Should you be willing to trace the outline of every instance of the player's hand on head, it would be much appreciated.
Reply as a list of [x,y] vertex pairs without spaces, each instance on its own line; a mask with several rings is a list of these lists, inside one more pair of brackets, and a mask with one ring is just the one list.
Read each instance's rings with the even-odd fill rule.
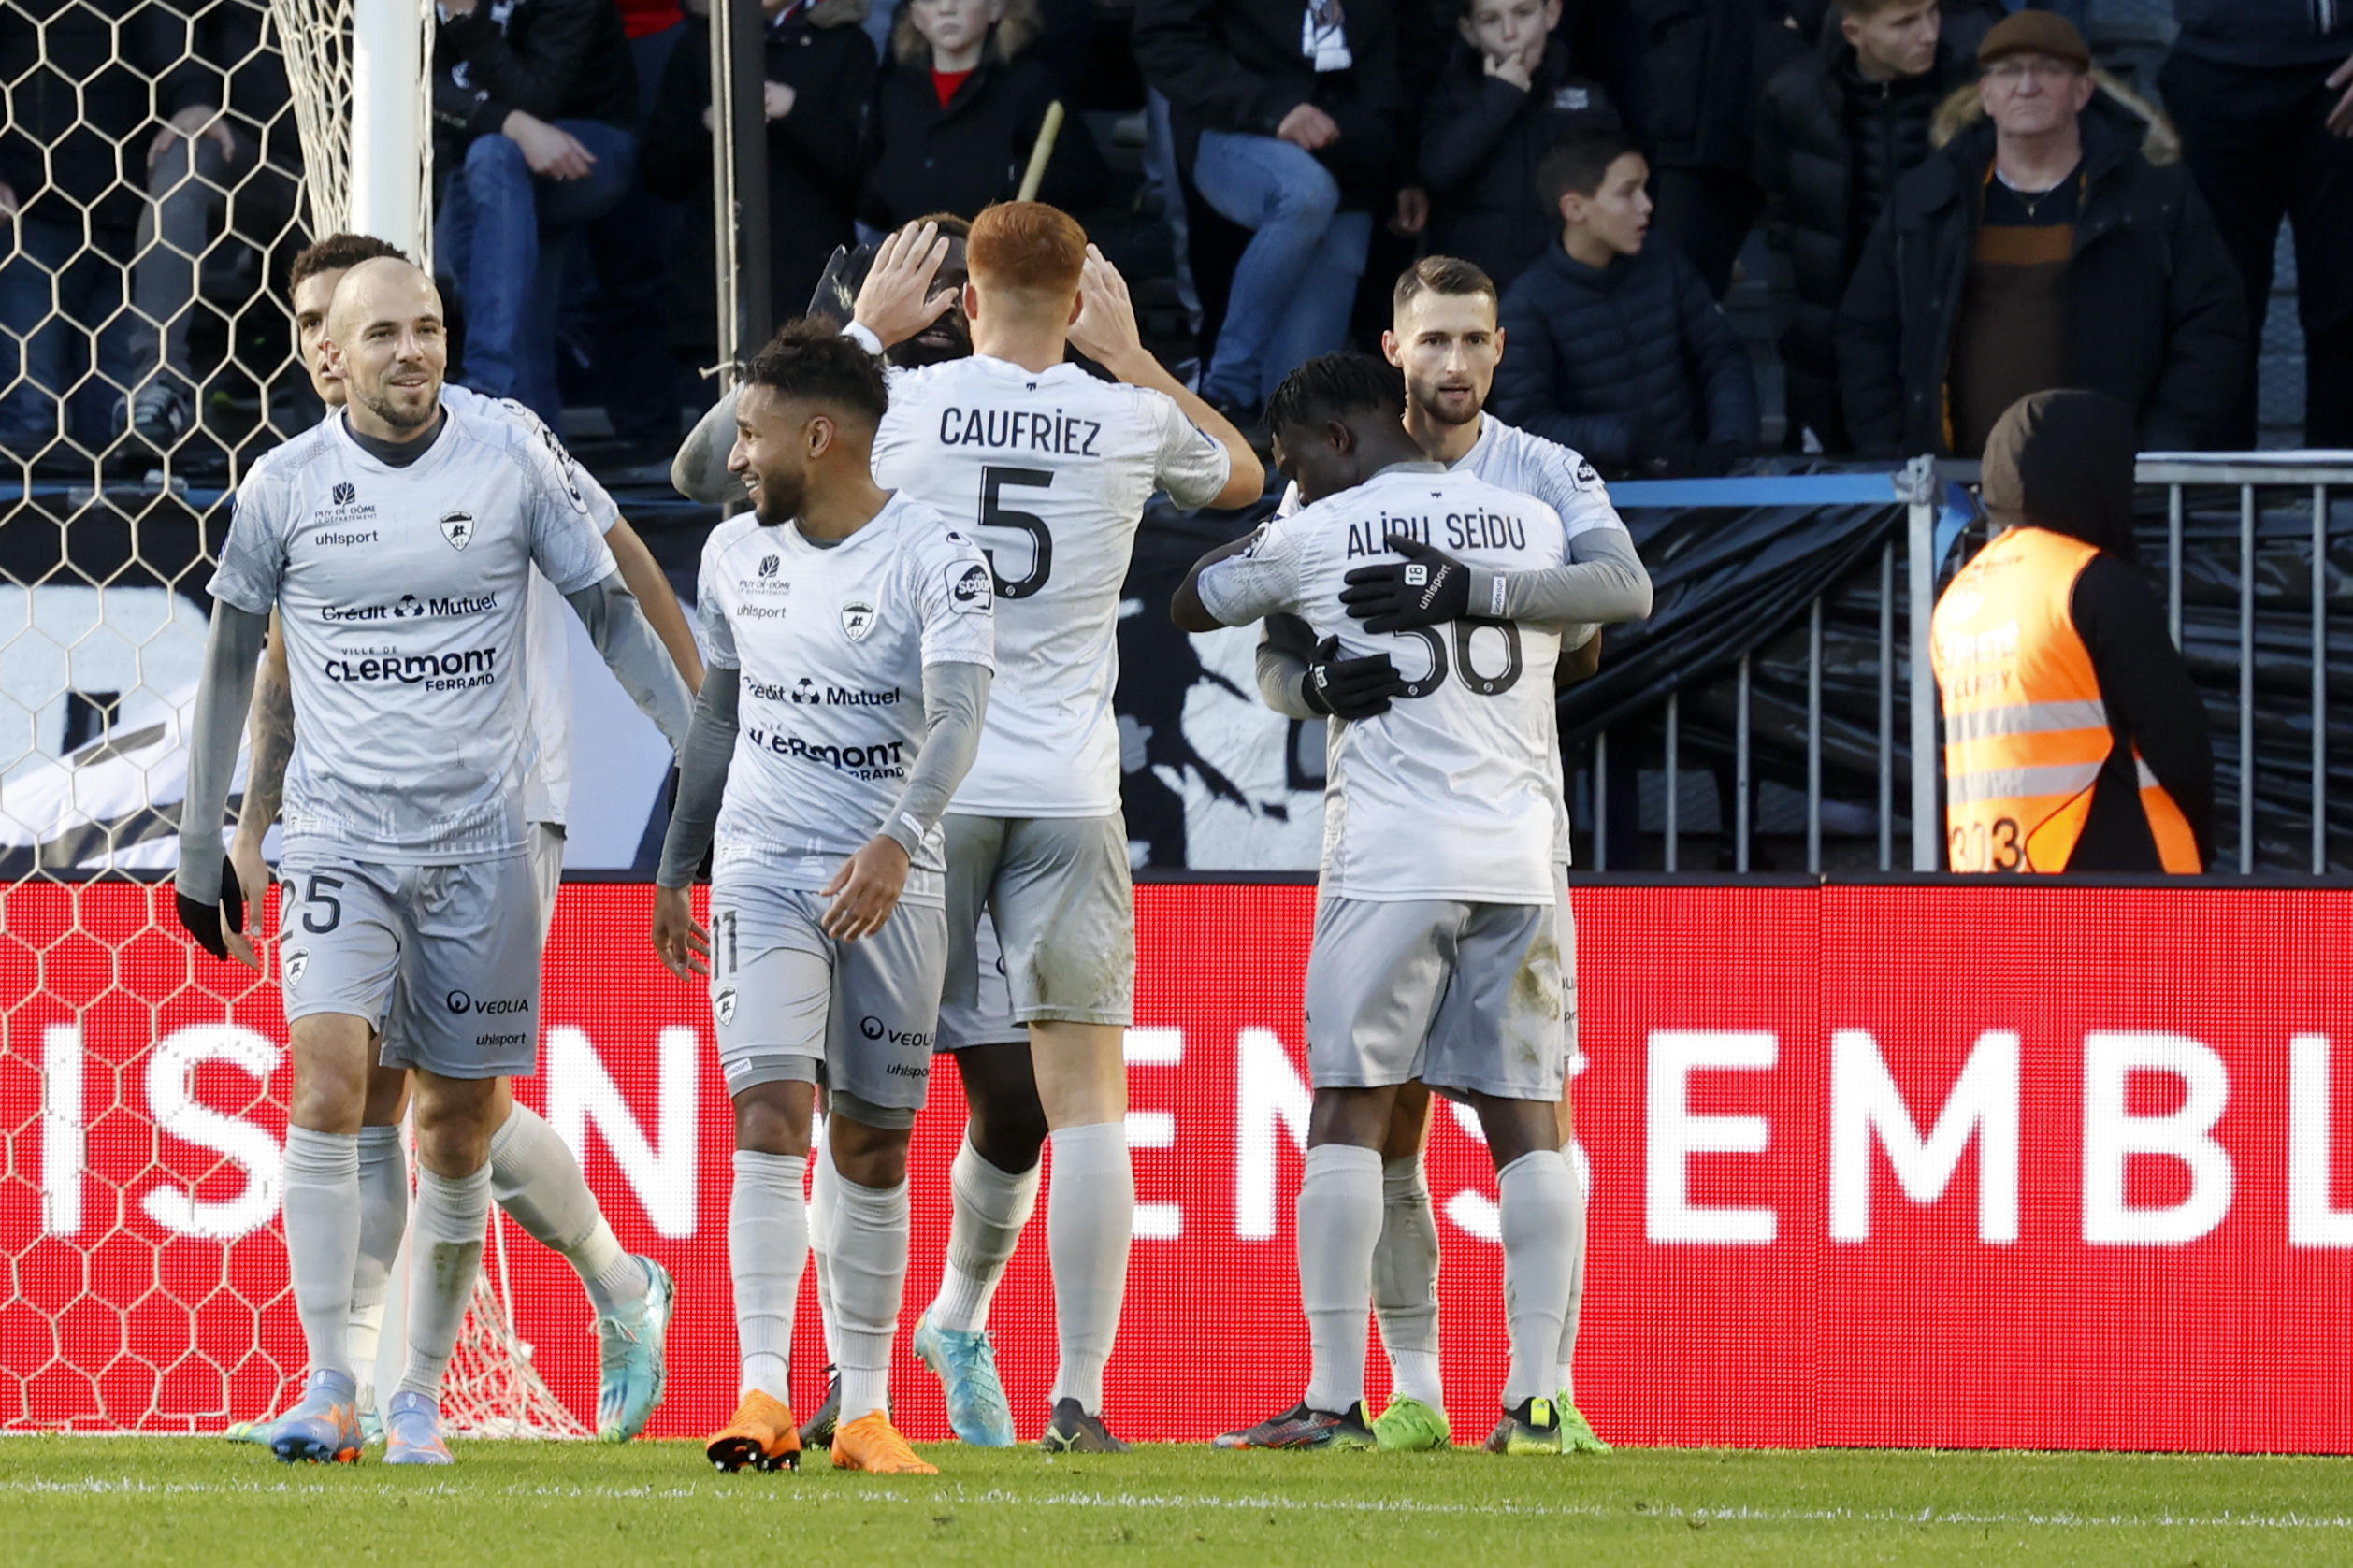
[[670,971],[683,980],[711,975],[709,930],[692,917],[689,889],[656,887],[651,937],[658,957]]
[[1090,243],[1082,269],[1079,291],[1080,311],[1068,329],[1069,342],[1088,357],[1108,367],[1141,349],[1140,331],[1130,291],[1123,278],[1095,244]]
[[838,941],[854,941],[879,931],[894,909],[903,888],[910,862],[905,848],[888,835],[878,835],[857,850],[820,892],[832,899],[820,922],[822,930]]
[[885,237],[856,296],[854,321],[873,332],[887,349],[923,331],[956,303],[958,290],[932,288],[948,253],[951,243],[933,222],[908,224]]
[[1342,658],[1337,636],[1324,638],[1315,650],[1304,678],[1303,694],[1308,705],[1328,716],[1352,721],[1373,718],[1388,711],[1393,698],[1403,694],[1407,686],[1387,653]]
[[1438,625],[1465,617],[1469,611],[1469,570],[1464,564],[1441,551],[1403,535],[1390,535],[1385,544],[1404,559],[1358,568],[1347,572],[1340,597],[1351,616],[1364,621],[1368,631],[1378,634]]
[[175,889],[175,906],[180,924],[197,944],[218,960],[233,958],[257,970],[260,966],[250,941],[242,935],[246,902],[236,867],[224,854],[220,873],[220,897],[214,903]]

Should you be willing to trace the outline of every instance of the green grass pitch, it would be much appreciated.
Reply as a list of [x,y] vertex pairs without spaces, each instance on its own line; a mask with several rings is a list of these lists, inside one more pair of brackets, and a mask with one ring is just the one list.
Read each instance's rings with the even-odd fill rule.
[[876,1478],[832,1472],[818,1453],[800,1474],[715,1474],[691,1444],[458,1443],[455,1469],[393,1470],[371,1460],[357,1467],[282,1467],[264,1451],[210,1439],[0,1437],[0,1539],[11,1562],[304,1564],[729,1563],[1403,1564],[1549,1562],[1845,1564],[1976,1561],[2134,1564],[2341,1563],[2353,1560],[2353,1460],[2087,1455],[1631,1450],[1595,1459],[1500,1459],[1466,1449],[1445,1455],[1223,1454],[1198,1447],[1141,1447],[1129,1456],[1048,1459],[1033,1449],[990,1452],[927,1445],[940,1476]]

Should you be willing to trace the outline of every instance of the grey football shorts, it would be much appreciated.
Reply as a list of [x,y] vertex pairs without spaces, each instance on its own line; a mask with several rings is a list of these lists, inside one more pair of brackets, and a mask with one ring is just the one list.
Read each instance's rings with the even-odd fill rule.
[[720,1058],[730,1098],[764,1082],[802,1081],[826,1086],[835,1109],[869,1125],[905,1129],[925,1103],[947,945],[943,910],[901,900],[880,931],[848,943],[826,935],[818,922],[831,900],[819,894],[730,879],[715,884],[711,899],[712,972],[710,989]]
[[[1559,959],[1563,1008],[1564,1058],[1568,1072],[1573,1075],[1580,1064],[1578,1016],[1577,948],[1575,917],[1566,885],[1566,865],[1554,866],[1557,919],[1555,935]],[[1433,1036],[1445,1036],[1470,1027],[1468,990],[1451,987],[1441,1001],[1432,1027]]]
[[[972,1046],[1027,1043],[1028,1029],[1014,1017],[1004,960],[992,918],[983,912],[974,937],[975,1000],[960,1002],[944,994],[940,1009],[937,1049],[951,1052]],[[943,990],[952,993],[957,987],[949,984]]]
[[[561,880],[566,834],[563,825],[541,822],[529,824],[527,852],[532,885],[538,906],[539,930],[542,953],[550,933]],[[383,1047],[379,1058],[386,1065],[399,1065],[400,1041],[416,1026],[413,1015],[417,1004],[407,985],[397,977],[383,1023]]]
[[541,942],[539,899],[528,856],[435,866],[396,866],[344,860],[305,850],[281,865],[281,972],[288,1020],[325,1012],[351,1014],[384,1028],[397,994],[405,996],[397,1028],[387,1029],[380,1057],[383,1066],[424,1069],[461,1080],[530,1075],[538,1063]]
[[1383,903],[1327,896],[1319,905],[1306,985],[1310,1078],[1318,1088],[1389,1086],[1418,1079],[1441,1093],[1555,1103],[1563,1087],[1565,1054],[1556,907],[1428,900]]
[[1094,818],[1003,818],[949,813],[946,818],[949,1002],[977,1005],[979,966],[974,935],[984,909],[994,918],[1014,1018],[1019,1022],[1065,1021],[1125,1027],[1133,1022],[1135,956],[1133,903],[1124,821],[1119,813]]

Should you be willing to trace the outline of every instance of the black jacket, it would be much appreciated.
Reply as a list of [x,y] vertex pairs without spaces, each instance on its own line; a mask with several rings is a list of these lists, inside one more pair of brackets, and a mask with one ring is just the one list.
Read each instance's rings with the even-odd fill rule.
[[0,179],[12,187],[26,220],[81,227],[85,203],[93,225],[115,232],[134,229],[144,207],[146,148],[160,124],[151,114],[151,80],[166,75],[184,43],[180,24],[160,6],[137,0],[8,0],[0,18]]
[[1272,137],[1287,113],[1310,102],[1332,117],[1341,130],[1338,141],[1315,155],[1335,177],[1350,206],[1387,211],[1401,175],[1397,127],[1405,117],[1396,63],[1397,23],[1391,0],[1347,0],[1343,23],[1353,65],[1346,71],[1317,73],[1301,49],[1304,0],[1136,0],[1133,48],[1148,80],[1169,99],[1179,157],[1190,168],[1203,129]]
[[[779,323],[801,313],[835,247],[849,243],[862,168],[861,143],[876,72],[873,47],[851,15],[838,24],[816,25],[807,11],[765,31],[764,78],[795,89],[792,112],[767,122],[767,174],[772,311]],[[649,118],[640,167],[647,189],[665,199],[689,202],[699,218],[690,224],[690,250],[704,252],[711,240],[713,136],[700,118],[712,98],[707,18],[689,15],[667,63]],[[820,5],[815,16],[825,22],[829,7]]]
[[1656,243],[1599,271],[1575,261],[1556,243],[1521,276],[1503,299],[1502,319],[1509,345],[1494,378],[1492,407],[1502,420],[1581,452],[1606,472],[1622,473],[1658,460],[1680,468],[1707,447],[1754,447],[1759,436],[1758,400],[1747,358],[1697,271],[1673,247]]
[[[2143,450],[2197,449],[2221,440],[2249,349],[2244,295],[2229,252],[2184,168],[2171,130],[2155,109],[2103,76],[2100,95],[2082,117],[2086,186],[2067,281],[2071,380],[2077,385],[2110,394],[2134,411]],[[1956,94],[1940,119],[1941,151],[1900,181],[1894,203],[1874,229],[1841,308],[1837,329],[1841,388],[1849,431],[1858,451],[1885,456],[1948,451],[1944,382],[1996,138],[1970,88]]]
[[[869,123],[866,173],[858,216],[872,226],[888,229],[930,212],[947,211],[971,220],[988,204],[1015,197],[1048,106],[1061,94],[1052,74],[1036,62],[1018,57],[1009,62],[987,60],[960,86],[946,108],[939,104],[928,65],[897,65],[884,72]],[[1037,199],[1069,211],[1081,210],[1099,198],[1107,178],[1101,153],[1075,106],[1065,103],[1066,114]]]
[[435,127],[440,151],[458,152],[478,137],[499,133],[508,113],[518,109],[547,122],[564,119],[595,120],[626,129],[637,129],[637,84],[633,59],[619,11],[609,0],[514,0],[511,7],[479,0],[473,11],[440,22],[435,44],[433,96]]
[[1832,452],[1845,450],[1845,424],[1839,404],[1835,327],[1838,309],[1864,242],[1901,176],[1931,155],[1931,122],[1950,91],[1972,79],[1977,29],[1967,29],[1957,21],[1947,25],[1935,66],[1922,77],[1882,83],[1863,77],[1854,49],[1831,27],[1820,50],[1788,64],[1768,81],[1759,107],[1755,134],[1756,180],[1765,196],[1768,237],[1789,259],[1794,287],[1784,299],[1780,345],[1788,374],[1790,416],[1816,430]]
[[1427,250],[1475,262],[1505,290],[1548,245],[1557,245],[1561,221],[1546,209],[1536,189],[1537,167],[1551,146],[1581,121],[1615,120],[1614,109],[1599,86],[1571,74],[1568,44],[1555,33],[1527,92],[1485,73],[1480,50],[1457,42],[1450,65],[1424,110],[1418,175],[1433,199]]
[[1787,61],[1807,50],[1806,37],[1790,24],[1783,0],[1633,0],[1633,9],[1643,29],[1647,98],[1641,130],[1658,165],[1749,172],[1753,160],[1751,139],[1760,86]]

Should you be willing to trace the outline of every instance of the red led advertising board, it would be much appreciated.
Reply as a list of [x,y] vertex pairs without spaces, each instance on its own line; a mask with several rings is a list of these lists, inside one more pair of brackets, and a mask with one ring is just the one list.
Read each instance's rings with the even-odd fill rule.
[[[2353,891],[1939,884],[1896,885],[1578,886],[1582,1053],[1578,1121],[1594,1192],[1578,1398],[1603,1435],[1627,1444],[1833,1445],[2353,1451],[2346,1308],[2353,1269]],[[0,1314],[0,1427],[201,1431],[274,1408],[302,1359],[275,1210],[289,1072],[275,987],[195,954],[170,926],[168,887],[19,885],[0,897],[0,1247],[11,1273]],[[1306,1371],[1291,1222],[1309,1100],[1299,1009],[1314,890],[1298,885],[1158,885],[1139,888],[1140,989],[1129,1051],[1138,1237],[1107,1403],[1123,1436],[1193,1441],[1294,1402]],[[579,885],[566,887],[548,957],[541,1075],[517,1087],[572,1143],[625,1244],[662,1259],[681,1287],[657,1435],[700,1435],[730,1410],[737,1388],[725,1246],[731,1132],[703,995],[654,962],[644,887]],[[1427,1160],[1441,1235],[1449,1405],[1458,1432],[1492,1425],[1505,1359],[1493,1174],[1472,1122],[1440,1106]],[[548,1385],[578,1413],[592,1408],[595,1362],[586,1301],[567,1267],[501,1218],[520,1331]],[[1054,1347],[1042,1205],[994,1306],[999,1361],[1024,1436],[1042,1427]],[[939,1277],[961,1100],[946,1066],[915,1138],[914,1253],[902,1340]],[[933,1379],[902,1358],[893,1403],[911,1436],[946,1435]],[[809,1281],[797,1331],[796,1403],[814,1403],[823,1358]]]

